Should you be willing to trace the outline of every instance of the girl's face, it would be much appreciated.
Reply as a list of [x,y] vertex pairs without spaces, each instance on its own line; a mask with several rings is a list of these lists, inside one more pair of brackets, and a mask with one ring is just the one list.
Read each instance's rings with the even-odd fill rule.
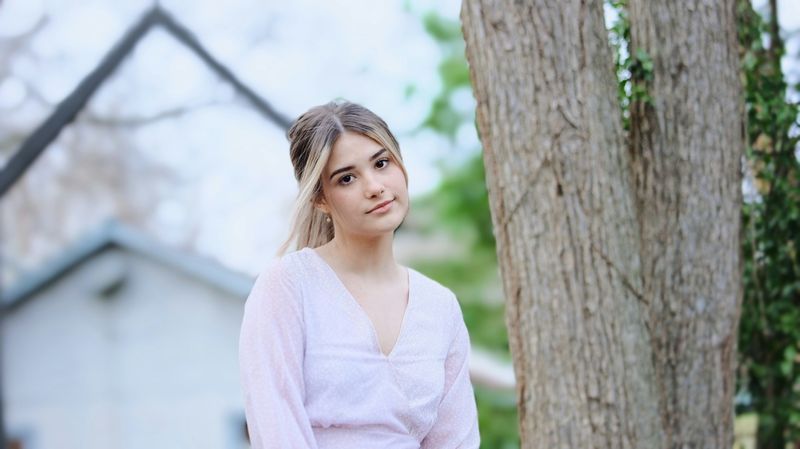
[[[331,215],[336,235],[343,232],[349,235],[367,236],[371,237],[393,232],[402,222],[407,214],[409,206],[406,182],[403,172],[388,150],[384,149],[380,144],[368,137],[358,133],[347,131],[338,138],[331,151],[321,179],[323,198],[317,205],[322,211]],[[387,206],[375,208],[388,201]]]

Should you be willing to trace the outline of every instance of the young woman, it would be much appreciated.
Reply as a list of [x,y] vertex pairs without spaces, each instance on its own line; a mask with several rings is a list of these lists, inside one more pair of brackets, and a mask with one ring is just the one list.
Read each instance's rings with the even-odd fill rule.
[[[279,256],[259,275],[246,302],[239,343],[240,370],[249,434],[253,449],[417,449],[479,448],[479,436],[476,405],[469,374],[470,340],[456,296],[447,288],[411,268],[396,263],[393,253],[393,235],[409,211],[408,180],[397,141],[383,120],[363,106],[348,102],[333,102],[312,108],[297,119],[288,131],[290,154],[299,189],[290,236],[279,252]],[[284,253],[293,241],[299,249]]]

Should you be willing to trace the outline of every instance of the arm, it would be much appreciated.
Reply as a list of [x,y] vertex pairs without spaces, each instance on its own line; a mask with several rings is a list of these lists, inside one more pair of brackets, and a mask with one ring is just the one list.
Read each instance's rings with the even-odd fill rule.
[[421,449],[478,449],[480,442],[478,425],[477,410],[473,388],[470,381],[469,370],[470,340],[458,302],[454,297],[455,309],[453,313],[456,330],[445,363],[445,380],[443,396],[438,408],[438,414],[434,425],[421,443]]
[[246,301],[239,342],[240,379],[245,401],[245,410],[252,449],[317,449],[316,443],[304,405],[305,389],[303,370],[304,344],[304,326],[299,294],[280,261],[274,263],[258,277]]

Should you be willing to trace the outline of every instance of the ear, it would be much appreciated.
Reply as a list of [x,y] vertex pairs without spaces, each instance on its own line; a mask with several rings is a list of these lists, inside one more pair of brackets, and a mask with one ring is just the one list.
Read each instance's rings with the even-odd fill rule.
[[318,198],[312,201],[314,209],[315,208],[325,214],[330,214],[330,210],[325,199],[323,195],[320,194]]

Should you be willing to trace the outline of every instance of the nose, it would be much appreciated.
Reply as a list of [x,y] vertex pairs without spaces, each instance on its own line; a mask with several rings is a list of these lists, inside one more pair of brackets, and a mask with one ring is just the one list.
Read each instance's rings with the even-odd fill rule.
[[367,198],[372,198],[376,196],[380,196],[385,189],[384,185],[379,178],[375,175],[366,175],[364,184],[365,188],[365,194]]

